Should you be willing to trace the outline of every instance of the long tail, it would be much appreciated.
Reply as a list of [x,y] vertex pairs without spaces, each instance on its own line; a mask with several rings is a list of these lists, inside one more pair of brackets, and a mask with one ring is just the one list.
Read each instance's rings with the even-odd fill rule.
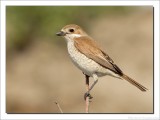
[[140,89],[140,90],[144,92],[149,89],[147,89],[147,88],[137,82],[131,78],[124,74],[121,76],[121,77],[129,82],[133,85]]

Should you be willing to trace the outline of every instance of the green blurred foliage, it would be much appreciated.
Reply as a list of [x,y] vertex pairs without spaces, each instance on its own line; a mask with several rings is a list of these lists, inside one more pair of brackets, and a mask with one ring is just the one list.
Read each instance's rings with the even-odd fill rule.
[[[42,40],[49,40],[54,39],[55,35],[55,33],[61,29],[64,25],[72,23],[78,24],[83,27],[85,27],[89,25],[90,21],[96,18],[108,15],[127,13],[131,10],[129,7],[121,6],[7,6],[6,9],[6,23],[7,32],[6,30],[7,44],[7,54],[11,51],[22,51],[30,45],[33,41],[37,39]],[[54,41],[56,45],[56,40],[54,40]]]

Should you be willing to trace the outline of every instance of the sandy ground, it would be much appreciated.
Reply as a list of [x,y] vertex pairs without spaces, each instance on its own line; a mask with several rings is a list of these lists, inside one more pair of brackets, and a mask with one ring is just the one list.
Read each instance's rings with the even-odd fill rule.
[[[98,18],[90,23],[90,29],[87,31],[104,49],[120,68],[128,75],[145,86],[149,89],[147,92],[142,92],[138,89],[130,84],[128,82],[107,76],[100,78],[99,81],[91,93],[93,97],[92,101],[90,104],[90,112],[95,113],[153,113],[153,24],[152,17],[153,15],[151,9],[146,10],[141,10],[126,16],[111,17],[111,16],[99,19]],[[60,45],[54,45],[48,42],[44,42],[37,39],[33,45],[28,49],[22,53],[16,54],[8,60],[6,76],[7,78],[7,113],[60,113],[54,102],[57,101],[65,113],[85,113],[85,103],[83,99],[83,96],[85,92],[85,81],[84,76],[81,71],[76,68],[72,63],[67,53],[65,41]]]

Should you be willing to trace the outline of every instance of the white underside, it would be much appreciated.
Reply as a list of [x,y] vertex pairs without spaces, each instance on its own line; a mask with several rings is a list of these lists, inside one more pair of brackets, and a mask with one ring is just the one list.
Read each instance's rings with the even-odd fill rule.
[[111,71],[103,67],[91,59],[90,59],[83,54],[78,51],[75,47],[74,45],[74,41],[69,38],[70,37],[65,37],[67,42],[68,52],[70,56],[73,63],[83,72],[89,76],[94,77],[95,75],[99,77],[106,76],[104,75],[109,75],[114,77],[118,77],[119,79],[119,76]]

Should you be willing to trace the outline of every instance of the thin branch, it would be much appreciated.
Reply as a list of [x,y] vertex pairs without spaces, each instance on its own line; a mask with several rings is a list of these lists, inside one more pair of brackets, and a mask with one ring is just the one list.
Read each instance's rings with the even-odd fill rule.
[[57,106],[60,112],[63,113],[63,112],[58,102],[55,102],[55,103]]

